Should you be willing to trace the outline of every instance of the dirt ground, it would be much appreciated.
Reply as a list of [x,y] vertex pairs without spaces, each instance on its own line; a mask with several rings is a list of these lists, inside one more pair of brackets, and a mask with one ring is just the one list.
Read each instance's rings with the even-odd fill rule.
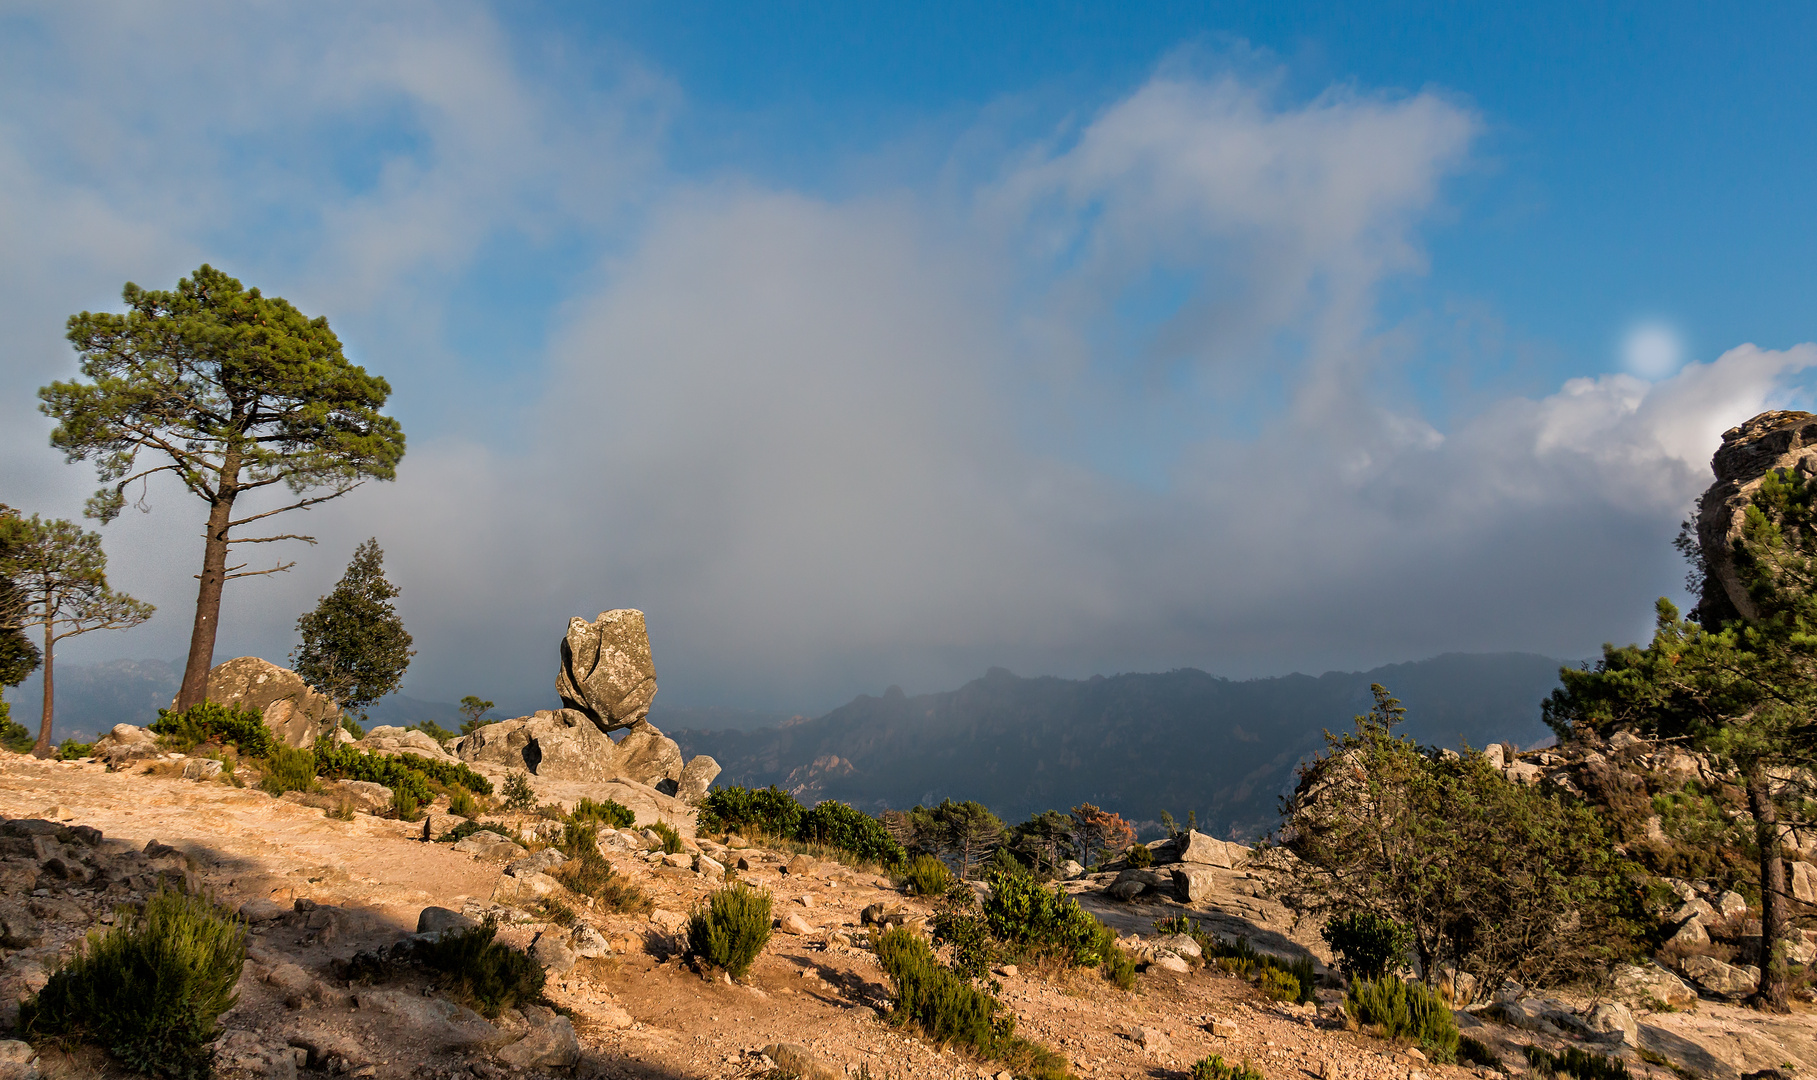
[[[334,979],[332,962],[410,934],[427,905],[477,913],[492,907],[503,865],[420,840],[421,826],[362,815],[342,822],[313,807],[231,786],[0,755],[0,816],[53,817],[139,847],[154,839],[187,852],[206,886],[224,901],[312,902],[335,917],[296,916],[257,927],[240,1003],[223,1023],[294,1045],[311,1024],[351,1038],[379,1038]],[[569,1075],[588,1077],[752,1077],[770,1068],[760,1051],[772,1043],[798,1043],[834,1071],[917,1080],[993,1077],[1000,1067],[942,1050],[883,1021],[889,990],[872,954],[861,946],[860,911],[875,901],[916,907],[885,878],[826,862],[793,876],[769,853],[738,851],[752,864],[740,877],[773,893],[776,916],[800,915],[813,933],[776,933],[744,985],[701,976],[680,955],[678,932],[687,911],[718,884],[686,869],[654,866],[634,854],[614,853],[611,862],[654,897],[658,910],[645,918],[580,911],[613,945],[614,956],[583,961],[547,983],[551,1002],[571,1013],[584,1060]],[[1231,1062],[1249,1061],[1270,1079],[1461,1077],[1480,1070],[1426,1064],[1380,1040],[1344,1029],[1332,1016],[1333,991],[1317,1010],[1268,1003],[1246,983],[1205,968],[1182,974],[1153,969],[1126,993],[1091,972],[1023,971],[1000,978],[1019,1033],[1064,1053],[1082,1078],[1184,1078],[1195,1061],[1215,1052]],[[373,1051],[327,1067],[373,1077],[503,1076],[484,1056],[399,1043],[393,1052]],[[1263,944],[1280,931],[1264,926],[1263,901],[1244,893],[1236,875],[1228,902],[1198,911],[1222,927],[1246,925]],[[1152,933],[1153,918],[1183,910],[1175,904],[1118,905],[1087,898],[1123,932]],[[326,987],[302,1001],[271,990],[260,974],[295,963]],[[524,945],[549,927],[516,910],[500,936]],[[63,927],[66,943],[83,928]]]

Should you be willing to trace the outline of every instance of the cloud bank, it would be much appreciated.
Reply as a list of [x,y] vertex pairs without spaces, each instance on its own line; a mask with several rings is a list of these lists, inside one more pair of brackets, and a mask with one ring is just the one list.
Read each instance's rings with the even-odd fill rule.
[[[1311,101],[1284,101],[1265,80],[1167,65],[1125,95],[949,171],[937,182],[825,198],[734,175],[678,175],[664,164],[663,130],[686,111],[685,93],[625,55],[584,74],[513,38],[480,8],[436,6],[288,22],[275,11],[224,9],[204,26],[113,20],[89,43],[87,21],[59,6],[24,15],[7,57],[48,56],[0,78],[5,100],[39,104],[0,125],[0,239],[8,248],[0,321],[17,345],[6,357],[4,501],[74,516],[93,474],[50,453],[30,391],[74,369],[57,336],[69,311],[111,305],[121,280],[165,287],[205,258],[331,319],[358,359],[390,379],[412,443],[396,483],[366,489],[308,518],[322,541],[287,578],[234,583],[220,647],[282,659],[296,615],[331,585],[358,539],[379,536],[419,649],[408,690],[546,706],[565,618],[625,605],[647,610],[666,697],[678,703],[817,709],[890,683],[939,690],[999,663],[1025,673],[1083,674],[1192,665],[1232,675],[1364,666],[1452,650],[1526,649],[1571,657],[1644,631],[1650,600],[1680,577],[1667,541],[1699,490],[1721,431],[1763,408],[1792,402],[1817,350],[1737,348],[1649,382],[1629,373],[1571,379],[1552,393],[1436,412],[1414,388],[1432,322],[1390,313],[1392,291],[1425,272],[1421,232],[1442,225],[1448,180],[1467,167],[1484,120],[1437,92],[1395,96],[1339,87]],[[161,604],[161,617],[132,637],[82,643],[94,655],[179,655],[186,641],[200,508],[162,490],[152,512],[108,527],[117,584]],[[53,80],[54,59],[80,53],[87,79]]]

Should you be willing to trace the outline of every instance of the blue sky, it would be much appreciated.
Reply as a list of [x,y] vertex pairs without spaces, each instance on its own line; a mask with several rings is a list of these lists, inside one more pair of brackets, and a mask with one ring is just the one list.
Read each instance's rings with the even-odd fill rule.
[[[625,605],[647,610],[668,701],[813,711],[882,685],[944,689],[991,667],[1070,675],[1191,665],[1234,676],[1369,666],[1458,648],[1577,655],[1645,633],[1652,597],[1680,589],[1670,538],[1703,484],[1719,433],[1763,407],[1804,405],[1812,350],[1813,9],[1792,5],[1186,5],[224,4],[166,9],[57,3],[0,5],[0,379],[0,500],[75,517],[94,477],[50,452],[32,391],[74,369],[60,326],[74,310],[117,307],[122,282],[165,287],[205,260],[330,319],[354,358],[390,380],[411,447],[400,477],[312,514],[296,572],[230,590],[220,651],[284,658],[296,615],[331,585],[359,539],[380,537],[419,643],[409,693],[545,707],[565,618]],[[153,491],[153,510],[107,527],[116,584],[161,605],[146,628],[75,642],[71,658],[181,654],[200,509],[175,491]]]

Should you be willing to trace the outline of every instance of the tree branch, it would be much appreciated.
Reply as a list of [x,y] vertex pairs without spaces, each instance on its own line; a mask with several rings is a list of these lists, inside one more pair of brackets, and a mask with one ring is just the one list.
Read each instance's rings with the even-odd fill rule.
[[344,489],[338,490],[332,494],[315,498],[305,499],[290,505],[229,522],[227,526],[229,529],[280,513],[295,509],[306,508],[327,501],[345,494],[361,485],[357,483]]
[[288,540],[297,540],[313,545],[317,543],[315,537],[295,534],[284,534],[280,535],[258,538],[235,538],[227,540],[228,544],[274,542]]
[[265,570],[239,573],[228,573],[223,580],[229,580],[246,577],[272,574],[287,571],[297,564],[293,561],[289,563],[284,563]]

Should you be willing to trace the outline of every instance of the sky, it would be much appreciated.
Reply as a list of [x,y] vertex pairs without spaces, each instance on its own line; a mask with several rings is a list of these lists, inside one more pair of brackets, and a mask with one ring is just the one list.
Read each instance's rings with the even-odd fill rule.
[[[1365,668],[1450,651],[1526,650],[1570,659],[1646,635],[1655,596],[1683,596],[1684,566],[1669,542],[1704,486],[1721,432],[1765,408],[1811,406],[1817,94],[1806,69],[1817,9],[1802,5],[1067,4],[353,3],[92,4],[0,2],[0,500],[30,512],[77,518],[96,475],[50,449],[36,389],[79,374],[63,325],[78,310],[119,310],[123,283],[166,289],[205,261],[331,322],[352,360],[388,380],[409,447],[397,477],[283,522],[320,542],[284,552],[294,571],[229,583],[216,653],[285,660],[298,616],[334,584],[359,540],[378,538],[417,649],[404,692],[437,701],[476,693],[514,709],[552,707],[557,645],[569,618],[626,606],[646,611],[665,704],[820,712],[862,692],[949,690],[989,668],[1072,676],[1193,666],[1233,677]],[[136,510],[103,528],[114,585],[160,608],[143,628],[70,640],[60,658],[179,657],[187,650],[203,505],[154,482]]]

